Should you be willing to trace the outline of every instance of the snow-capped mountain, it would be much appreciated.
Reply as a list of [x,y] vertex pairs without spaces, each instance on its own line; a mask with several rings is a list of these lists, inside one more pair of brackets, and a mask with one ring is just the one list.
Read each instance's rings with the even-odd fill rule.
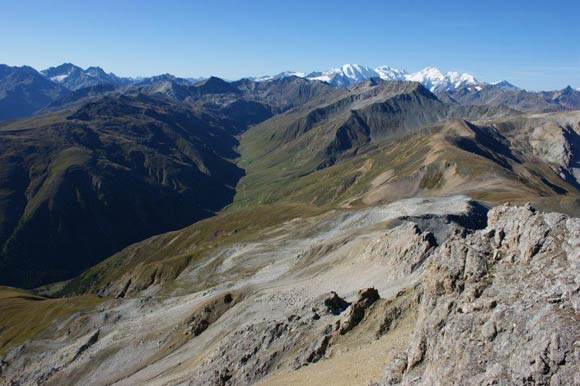
[[41,73],[48,77],[51,80],[58,83],[61,83],[67,78],[76,72],[83,72],[82,68],[76,66],[70,63],[65,63],[55,67],[51,67],[45,70],[41,71]]
[[356,64],[346,64],[336,68],[332,68],[322,72],[314,72],[308,73],[287,71],[274,76],[266,76],[259,78],[255,78],[255,80],[262,81],[277,79],[289,76],[294,76],[303,77],[312,80],[317,80],[326,82],[339,87],[347,87],[354,83],[360,82],[375,77],[385,80],[399,80],[416,81],[422,83],[425,87],[434,92],[443,92],[467,86],[479,85],[484,83],[478,81],[472,74],[451,71],[444,73],[434,67],[428,67],[422,70],[412,73],[394,68],[389,66],[380,66],[374,69],[367,66]]
[[405,80],[407,75],[409,75],[405,70],[401,70],[388,66],[383,65],[385,66],[380,66],[375,69],[375,72],[377,72],[380,78],[386,80]]
[[407,75],[406,79],[410,81],[414,81],[422,83],[425,87],[431,90],[447,85],[448,81],[443,73],[438,69],[434,67],[426,67],[426,68],[417,72]]
[[288,77],[295,76],[302,78],[306,78],[308,76],[305,72],[285,71],[275,75],[269,75],[256,78],[248,78],[255,81],[267,81],[276,79],[280,79]]
[[406,76],[406,79],[410,81],[416,81],[421,83],[431,91],[435,91],[442,92],[452,90],[463,87],[480,84],[480,83],[473,75],[466,73],[461,73],[453,71],[445,73],[443,73],[438,69],[434,67],[428,67],[424,69]]
[[346,87],[354,83],[360,82],[373,77],[380,77],[380,74],[376,71],[369,67],[356,64],[346,64],[338,68],[332,68],[320,73],[312,73],[308,75],[308,79],[324,81],[340,87]]

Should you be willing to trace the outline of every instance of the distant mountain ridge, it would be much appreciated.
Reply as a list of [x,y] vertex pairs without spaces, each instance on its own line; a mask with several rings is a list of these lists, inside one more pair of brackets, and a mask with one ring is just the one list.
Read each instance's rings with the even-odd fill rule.
[[106,73],[102,68],[95,66],[88,67],[87,69],[82,69],[82,68],[70,63],[65,63],[56,67],[51,67],[40,72],[51,80],[64,86],[70,90],[75,91],[82,88],[94,86],[102,84],[111,84],[117,86],[125,85],[135,82],[132,79],[119,77],[112,73]]
[[[258,81],[264,81],[294,76],[311,80],[317,80],[326,82],[338,87],[347,87],[353,84],[376,77],[386,80],[398,80],[417,81],[434,93],[452,91],[465,87],[488,85],[512,90],[521,89],[506,80],[491,83],[479,80],[475,75],[466,72],[450,71],[444,72],[435,66],[429,66],[419,71],[411,72],[386,65],[382,65],[375,68],[358,64],[344,64],[339,67],[329,69],[322,71],[286,71],[273,75],[266,75],[258,77],[246,77],[240,78]],[[168,73],[145,77],[120,77],[113,73],[107,73],[101,67],[93,66],[84,69],[72,63],[64,63],[58,66],[48,68],[39,72],[50,80],[73,91],[83,88],[103,84],[111,84],[117,86],[139,84],[151,84],[161,80],[172,80],[185,84],[191,84],[207,80],[209,77],[194,77],[180,78]],[[580,87],[576,87],[574,91],[580,91]]]
[[168,73],[149,77],[120,77],[94,65],[85,69],[70,63],[65,63],[40,72],[29,66],[15,67],[0,65],[0,120],[15,119],[62,108],[89,98],[95,98],[110,93],[132,93],[137,89],[145,87],[146,93],[158,92],[179,100],[195,98],[207,89],[215,86],[219,92],[230,89],[229,85],[249,80],[257,83],[294,77],[309,81],[324,82],[334,87],[343,88],[374,78],[391,81],[407,81],[418,82],[442,100],[448,103],[480,105],[491,104],[503,104],[522,111],[556,111],[580,109],[580,90],[569,87],[562,90],[535,92],[521,89],[506,80],[494,83],[481,82],[473,74],[454,71],[444,72],[434,67],[429,67],[412,73],[385,65],[374,68],[356,64],[347,64],[323,71],[305,72],[286,71],[272,76],[264,76],[256,78],[243,78],[237,81],[224,80],[216,77],[204,78],[180,78]]
[[0,120],[13,119],[31,115],[55,100],[68,93],[67,89],[61,85],[51,81],[29,66],[15,67],[0,64]]
[[443,72],[435,67],[427,67],[419,71],[411,73],[385,65],[374,68],[357,64],[345,64],[339,67],[320,72],[313,72],[309,73],[288,71],[272,76],[266,76],[253,79],[257,81],[262,81],[292,76],[302,77],[306,79],[326,82],[336,87],[347,88],[354,84],[374,78],[391,81],[410,81],[420,83],[444,102],[468,105],[505,105],[523,111],[553,111],[574,110],[580,108],[580,88],[574,89],[569,86],[561,90],[535,92],[522,89],[505,80],[489,83],[478,80],[473,74],[454,71]]
[[310,73],[287,71],[273,76],[266,76],[255,79],[258,80],[266,80],[289,76],[294,76],[303,77],[312,80],[317,80],[324,81],[339,87],[347,87],[352,84],[376,77],[385,80],[399,80],[416,81],[421,83],[432,92],[438,92],[452,90],[466,86],[473,85],[486,84],[477,80],[474,75],[467,73],[461,73],[454,71],[444,73],[434,67],[426,67],[425,69],[412,73],[385,65],[374,68],[357,64],[345,64],[339,67],[330,69],[320,72],[310,72]]

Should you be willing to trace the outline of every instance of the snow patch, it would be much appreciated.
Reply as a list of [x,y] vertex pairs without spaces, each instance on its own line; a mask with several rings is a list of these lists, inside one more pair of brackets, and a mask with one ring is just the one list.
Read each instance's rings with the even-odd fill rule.
[[65,74],[56,76],[50,78],[52,81],[59,82],[59,83],[64,81],[69,75],[70,74]]

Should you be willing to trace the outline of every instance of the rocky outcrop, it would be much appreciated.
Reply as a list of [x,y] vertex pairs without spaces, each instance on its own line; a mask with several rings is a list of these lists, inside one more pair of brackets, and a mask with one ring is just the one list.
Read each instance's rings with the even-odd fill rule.
[[337,293],[333,291],[324,301],[324,305],[328,311],[335,315],[338,315],[346,309],[351,304],[339,297]]
[[412,273],[422,266],[437,245],[436,239],[433,233],[429,231],[422,231],[415,222],[408,221],[403,223],[398,227],[387,231],[382,235],[374,240],[367,248],[364,253],[367,259],[372,260],[377,260],[383,265],[390,268],[385,273],[389,279],[396,279],[410,275]]
[[229,293],[212,298],[193,312],[189,319],[186,322],[185,335],[190,335],[197,336],[204,332],[210,325],[217,320],[228,310],[240,300],[240,295]]
[[300,314],[294,313],[284,320],[273,320],[250,324],[238,328],[225,338],[216,350],[206,357],[198,371],[192,378],[189,385],[247,385],[252,384],[266,375],[273,369],[288,366],[296,369],[322,359],[331,343],[332,323],[336,318],[331,308],[326,308],[328,303],[343,305],[345,301],[332,292],[322,303],[323,307],[319,307],[320,303],[301,309]]
[[349,308],[342,319],[340,324],[339,333],[343,335],[350,331],[362,321],[365,315],[365,311],[380,298],[378,291],[373,288],[370,288],[359,291],[356,301]]
[[487,228],[468,235],[458,234],[443,244],[426,265],[420,290],[421,300],[419,316],[412,341],[406,353],[401,353],[389,364],[381,384],[461,385],[580,385],[580,259],[580,219],[572,219],[560,214],[538,212],[531,207],[515,207],[504,205],[489,211]]
[[344,335],[359,325],[372,305],[380,299],[378,291],[373,288],[360,290],[355,301],[351,305],[334,292],[324,296],[309,307],[305,305],[299,313],[294,313],[285,320],[269,321],[247,325],[236,330],[225,339],[216,350],[205,359],[189,385],[246,385],[254,383],[275,369],[289,367],[296,370],[330,356],[332,346]]

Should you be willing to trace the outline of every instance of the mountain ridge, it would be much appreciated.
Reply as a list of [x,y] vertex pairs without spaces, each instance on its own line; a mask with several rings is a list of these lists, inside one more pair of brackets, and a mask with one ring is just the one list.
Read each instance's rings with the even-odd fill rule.
[[110,84],[116,86],[131,84],[132,80],[125,78],[121,78],[112,73],[107,73],[101,68],[97,66],[91,66],[84,69],[71,63],[65,63],[58,66],[49,68],[41,71],[40,72],[51,80],[64,86],[70,90],[75,91],[83,88],[105,84]]
[[[149,87],[149,92],[156,91],[184,99],[194,97],[191,86],[195,86],[204,94],[202,85],[208,82],[215,83],[220,79],[222,92],[232,84],[242,84],[245,79],[257,82],[265,82],[295,77],[316,82],[325,82],[334,87],[347,88],[356,83],[375,78],[398,81],[418,81],[441,99],[451,103],[480,105],[485,104],[504,104],[523,111],[556,111],[580,108],[580,91],[569,86],[562,90],[535,92],[523,90],[506,81],[491,83],[481,82],[471,74],[452,71],[444,73],[432,66],[413,73],[387,66],[380,66],[374,69],[365,66],[348,64],[321,72],[313,72],[309,73],[288,71],[277,75],[228,81],[214,76],[207,78],[180,78],[170,74],[165,74],[144,78],[122,78],[94,66],[83,69],[70,62],[38,72],[30,67],[17,67],[3,66],[4,70],[0,74],[0,120],[24,117],[72,104],[84,98],[93,98],[103,94],[138,88]],[[15,76],[9,73],[20,73],[20,81],[15,81]]]
[[352,84],[376,77],[386,80],[398,80],[419,81],[431,91],[445,91],[455,89],[463,86],[472,85],[485,84],[478,81],[473,75],[466,73],[460,73],[453,71],[443,73],[435,67],[427,67],[416,72],[410,73],[405,70],[401,70],[385,65],[374,68],[357,64],[345,64],[340,67],[328,69],[324,71],[307,73],[301,72],[286,71],[273,76],[263,76],[255,80],[266,80],[288,76],[298,76],[313,80],[317,80],[324,81],[339,87],[347,87]]

